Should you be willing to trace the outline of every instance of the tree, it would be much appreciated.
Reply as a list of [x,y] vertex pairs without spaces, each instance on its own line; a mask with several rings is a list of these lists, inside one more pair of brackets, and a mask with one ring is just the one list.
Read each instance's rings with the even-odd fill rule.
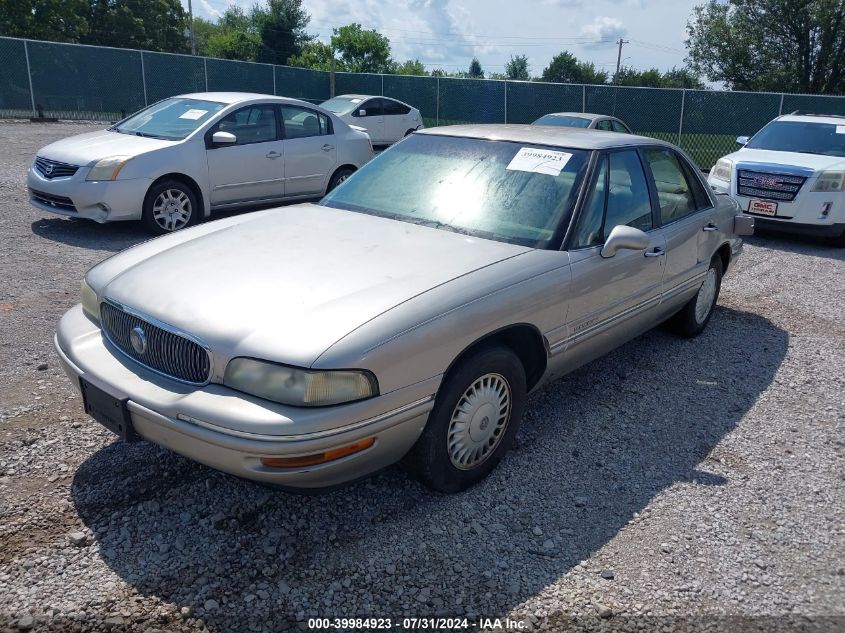
[[0,36],[19,37],[61,42],[78,42],[87,32],[89,27],[90,9],[88,0],[0,0]]
[[723,82],[733,89],[795,91],[814,93],[835,93],[845,88],[845,2],[834,0],[730,0],[726,3],[711,1],[696,7],[687,26],[688,61],[693,71],[715,82]]
[[513,80],[519,80],[528,81],[530,78],[527,56],[523,55],[512,56],[506,64],[505,69],[505,74],[508,79]]
[[387,73],[392,71],[393,65],[390,55],[390,43],[388,38],[382,35],[375,30],[364,30],[360,24],[355,23],[334,29],[331,39],[331,45],[337,52],[346,69],[351,72]]
[[205,46],[205,54],[214,57],[233,60],[252,61],[256,60],[262,48],[262,42],[258,34],[237,30],[221,29],[211,35]]
[[485,74],[478,59],[475,56],[471,61],[467,75],[467,76],[471,78],[484,78]]
[[673,67],[672,69],[664,73],[661,82],[661,86],[667,88],[705,89],[705,86],[700,77],[689,69]]
[[[179,0],[157,0],[153,2],[145,0],[90,0],[89,29],[78,39],[82,43],[97,45],[174,52],[187,52],[188,44],[185,35],[187,27],[187,15]],[[63,12],[67,12],[68,8],[63,8]]]
[[[306,44],[300,54],[290,58],[288,62],[291,66],[314,69],[318,70],[329,71],[333,68],[332,61],[334,56],[332,47],[328,44],[316,40]],[[345,69],[342,60],[336,60],[334,66],[335,71],[344,71]]]
[[250,20],[260,38],[262,45],[257,57],[257,61],[276,64],[287,64],[289,59],[301,53],[305,45],[313,39],[305,30],[310,21],[310,16],[301,8],[301,0],[267,0],[267,7],[256,5],[250,13]]
[[424,76],[428,74],[423,63],[416,59],[412,60],[408,60],[402,64],[395,67],[394,72],[400,75],[411,75]]
[[593,62],[582,62],[566,50],[553,57],[549,65],[543,71],[541,81],[563,83],[605,84],[610,76],[603,70],[597,70]]

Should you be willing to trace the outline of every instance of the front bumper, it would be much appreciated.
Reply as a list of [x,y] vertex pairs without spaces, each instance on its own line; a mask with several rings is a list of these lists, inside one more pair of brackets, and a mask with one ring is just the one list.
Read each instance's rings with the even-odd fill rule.
[[89,171],[89,167],[80,167],[72,177],[47,179],[30,165],[27,175],[30,204],[38,209],[71,217],[79,217],[93,220],[102,223],[110,221],[137,220],[141,218],[144,197],[153,181],[149,179],[136,179],[108,181],[86,181],[85,177]]
[[[56,334],[55,344],[62,367],[78,389],[80,377],[118,398],[125,398],[134,429],[141,437],[216,469],[238,476],[293,488],[320,489],[344,483],[372,473],[399,460],[413,446],[425,426],[440,380],[439,376],[371,399],[345,405],[310,409],[280,405],[246,395],[217,384],[193,388],[156,375],[119,354],[103,337],[100,330],[76,305],[62,319]],[[281,469],[264,467],[260,457],[294,457],[314,454],[342,447],[370,437],[377,438],[370,448],[337,460],[314,466]],[[252,432],[233,428],[235,419]]]

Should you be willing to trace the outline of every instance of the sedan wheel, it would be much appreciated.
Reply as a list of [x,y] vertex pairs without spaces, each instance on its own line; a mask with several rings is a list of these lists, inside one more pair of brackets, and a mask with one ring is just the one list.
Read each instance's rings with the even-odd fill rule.
[[518,357],[507,347],[491,346],[467,354],[444,378],[424,431],[405,460],[405,465],[430,488],[444,492],[458,492],[478,483],[490,473],[510,448],[521,420],[527,387],[524,367]]
[[704,330],[712,315],[718,299],[723,271],[722,259],[717,254],[711,261],[701,286],[696,294],[669,322],[670,326],[680,335],[691,338],[698,335]]
[[706,322],[714,306],[718,280],[715,268],[711,266],[708,270],[704,281],[696,296],[695,311],[695,316],[696,322],[702,324]]
[[148,231],[157,235],[165,234],[180,230],[196,222],[201,212],[194,191],[183,182],[178,180],[167,180],[154,184],[148,192],[143,205],[142,220]]

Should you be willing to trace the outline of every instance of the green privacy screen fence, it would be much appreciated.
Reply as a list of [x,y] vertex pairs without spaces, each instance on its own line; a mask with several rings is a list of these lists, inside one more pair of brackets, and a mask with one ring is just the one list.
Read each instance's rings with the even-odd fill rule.
[[752,135],[778,114],[796,111],[845,115],[845,97],[696,90],[637,88],[602,85],[581,85],[368,74],[334,73],[264,64],[144,51],[54,43],[0,37],[0,118],[47,117],[112,121],[170,95],[201,91],[245,91],[288,96],[318,103],[335,94],[354,93],[391,96],[419,108],[427,126],[467,123],[529,123],[545,113],[560,111],[589,112],[613,115],[623,119],[635,132],[679,144],[706,170],[721,156],[733,150],[737,135]]

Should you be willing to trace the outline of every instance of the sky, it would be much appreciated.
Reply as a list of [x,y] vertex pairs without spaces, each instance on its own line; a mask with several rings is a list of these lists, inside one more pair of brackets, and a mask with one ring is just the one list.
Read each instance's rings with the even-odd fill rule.
[[[329,41],[333,28],[355,22],[378,31],[390,39],[393,58],[400,62],[409,59],[419,59],[430,69],[439,67],[451,72],[467,69],[473,56],[478,57],[485,72],[501,72],[512,54],[527,54],[532,76],[539,76],[553,55],[565,50],[612,73],[616,67],[618,48],[615,42],[621,37],[630,42],[623,45],[623,65],[641,70],[655,67],[661,70],[684,66],[686,25],[695,5],[703,0],[490,0],[354,0],[343,2],[335,0],[303,0],[303,8],[312,16],[308,31],[323,41]],[[248,8],[260,0],[192,0],[195,15],[214,20],[232,3]],[[186,8],[189,0],[181,0]]]

